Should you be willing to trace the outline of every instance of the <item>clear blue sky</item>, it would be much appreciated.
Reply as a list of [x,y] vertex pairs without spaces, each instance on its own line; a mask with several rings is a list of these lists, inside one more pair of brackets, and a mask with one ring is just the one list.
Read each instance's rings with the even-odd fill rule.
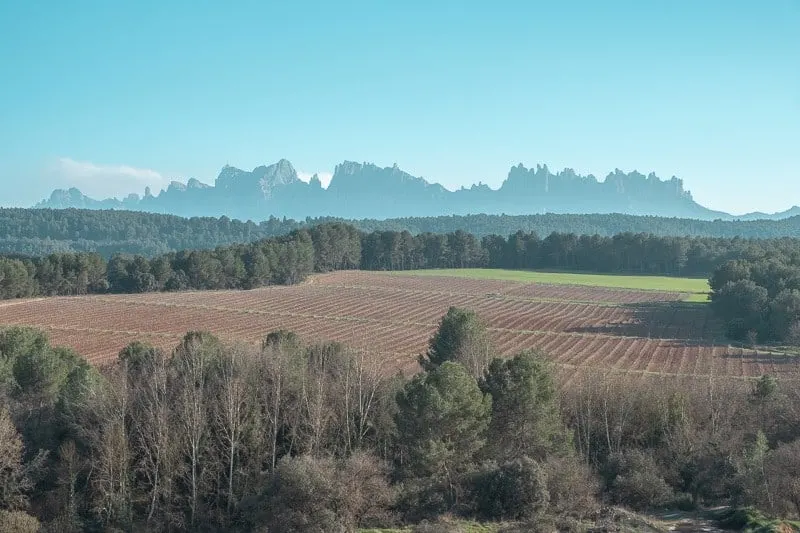
[[467,0],[326,2],[219,1],[29,1],[0,1],[0,179],[3,204],[28,205],[47,195],[54,186],[76,185],[93,194],[132,192],[176,178],[196,177],[211,184],[224,163],[247,168],[287,157],[300,172],[330,172],[344,159],[393,165],[452,187],[479,181],[498,187],[512,164],[567,166],[602,177],[615,168],[682,177],[700,203],[727,211],[778,210],[800,203],[800,0],[507,1],[471,2]]

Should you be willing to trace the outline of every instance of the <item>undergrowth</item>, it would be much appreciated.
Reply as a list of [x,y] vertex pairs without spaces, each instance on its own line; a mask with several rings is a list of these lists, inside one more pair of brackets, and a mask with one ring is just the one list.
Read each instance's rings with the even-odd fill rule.
[[741,508],[727,511],[723,513],[719,520],[720,525],[727,528],[740,530],[744,533],[789,533],[800,532],[800,521],[794,521],[771,518],[765,515],[761,512],[752,508]]

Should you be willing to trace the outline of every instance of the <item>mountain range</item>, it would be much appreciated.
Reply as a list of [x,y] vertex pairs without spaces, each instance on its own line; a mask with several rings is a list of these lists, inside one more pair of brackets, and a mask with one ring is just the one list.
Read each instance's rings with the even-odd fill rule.
[[717,219],[732,220],[781,219],[800,214],[800,207],[773,214],[759,213],[737,216],[709,209],[697,203],[679,178],[661,179],[652,173],[646,176],[636,171],[626,173],[617,169],[600,181],[594,175],[581,176],[569,168],[553,174],[545,164],[528,169],[521,164],[512,167],[501,186],[495,190],[481,183],[454,191],[403,171],[396,166],[383,168],[372,164],[346,161],[337,166],[328,187],[324,189],[318,176],[314,175],[308,182],[301,180],[290,162],[283,159],[274,164],[247,171],[225,165],[212,187],[193,178],[184,183],[175,181],[155,196],[148,187],[142,197],[134,193],[123,198],[91,199],[76,188],[54,190],[50,197],[34,207],[41,208],[121,209],[187,216],[224,216],[241,219],[263,220],[271,216],[301,219],[324,216],[352,219],[371,219],[472,214],[611,213],[689,218],[709,220]]

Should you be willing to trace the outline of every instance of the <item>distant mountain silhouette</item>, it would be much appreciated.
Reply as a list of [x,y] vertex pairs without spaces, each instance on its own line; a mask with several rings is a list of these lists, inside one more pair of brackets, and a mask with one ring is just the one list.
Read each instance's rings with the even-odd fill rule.
[[402,171],[397,166],[381,168],[373,164],[346,161],[338,165],[328,187],[324,189],[316,175],[308,182],[301,181],[290,161],[283,159],[273,165],[257,167],[250,172],[230,166],[223,167],[213,187],[191,178],[187,183],[172,182],[167,189],[154,196],[148,188],[143,197],[133,193],[122,199],[95,200],[84,195],[77,189],[57,190],[35,207],[55,208],[123,209],[190,216],[227,216],[231,218],[262,220],[271,216],[303,219],[307,217],[330,216],[352,219],[478,214],[599,213],[617,213],[703,219],[778,219],[800,214],[800,207],[771,215],[756,213],[737,217],[707,208],[695,202],[678,177],[662,180],[652,173],[646,176],[636,171],[625,173],[617,169],[600,182],[592,175],[582,176],[569,169],[553,174],[546,165],[528,169],[521,164],[511,168],[501,187],[495,191],[482,183],[453,191]]
[[739,216],[733,216],[732,219],[745,221],[762,220],[781,220],[800,215],[800,206],[794,206],[787,210],[770,214],[761,212],[755,212]]

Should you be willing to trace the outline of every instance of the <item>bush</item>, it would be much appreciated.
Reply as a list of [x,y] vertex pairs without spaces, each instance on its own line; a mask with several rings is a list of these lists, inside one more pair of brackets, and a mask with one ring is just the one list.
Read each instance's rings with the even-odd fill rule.
[[281,531],[303,533],[325,533],[344,532],[348,530],[347,525],[342,523],[336,512],[336,507],[338,496],[336,486],[336,471],[331,460],[320,460],[307,457],[292,458],[286,457],[280,461],[273,475],[267,490],[265,522],[269,531]]
[[402,483],[398,508],[403,514],[404,520],[411,523],[425,519],[432,519],[445,513],[452,509],[449,495],[452,489],[443,483],[426,478],[418,478]]
[[598,508],[597,496],[600,489],[598,481],[587,464],[575,456],[561,458],[557,457],[549,457],[543,465],[546,473],[547,483],[547,488],[550,498],[550,509],[552,513],[562,518],[569,517],[583,519]]
[[751,507],[726,510],[718,517],[718,523],[723,527],[734,530],[741,530],[747,533],[771,533],[776,532],[780,533],[800,531],[800,524],[783,520],[769,518],[761,512]]
[[670,507],[673,507],[681,511],[688,512],[695,511],[698,507],[691,494],[681,493],[676,495],[672,502],[670,503]]
[[767,454],[765,462],[765,468],[769,481],[769,486],[772,493],[772,499],[776,512],[783,516],[795,518],[800,518],[800,438],[791,443],[782,444]]
[[479,513],[485,518],[495,520],[524,520],[539,517],[548,509],[550,498],[547,483],[547,473],[541,464],[527,457],[519,459],[506,463],[482,476],[477,487],[477,500]]
[[341,492],[340,504],[342,516],[346,522],[361,527],[376,527],[392,525],[393,517],[389,510],[393,506],[395,499],[395,494],[387,479],[387,467],[368,453],[356,453],[345,461],[336,480]]
[[639,450],[633,450],[612,456],[606,466],[606,478],[609,483],[612,496],[617,503],[638,510],[644,510],[666,506],[674,497],[673,490],[666,482],[652,456]]
[[38,533],[41,528],[39,521],[34,517],[19,511],[0,511],[0,530],[4,533]]
[[354,530],[360,526],[374,527],[388,525],[392,522],[389,509],[394,500],[394,494],[389,485],[386,476],[386,468],[375,458],[367,454],[358,453],[339,463],[331,459],[323,459],[304,456],[295,458],[285,457],[279,463],[269,483],[262,515],[255,520],[267,526],[268,531],[315,532],[341,532]]

